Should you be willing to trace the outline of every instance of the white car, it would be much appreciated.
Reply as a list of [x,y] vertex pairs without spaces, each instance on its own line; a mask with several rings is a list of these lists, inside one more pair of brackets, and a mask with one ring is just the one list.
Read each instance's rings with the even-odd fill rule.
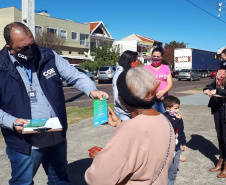
[[191,81],[196,80],[200,80],[200,74],[198,73],[199,72],[193,69],[181,69],[183,70],[179,71],[178,78],[179,82],[181,79],[185,79]]
[[100,83],[106,81],[112,82],[112,80],[116,71],[116,67],[114,66],[103,66],[101,67],[100,67],[97,73],[98,83]]

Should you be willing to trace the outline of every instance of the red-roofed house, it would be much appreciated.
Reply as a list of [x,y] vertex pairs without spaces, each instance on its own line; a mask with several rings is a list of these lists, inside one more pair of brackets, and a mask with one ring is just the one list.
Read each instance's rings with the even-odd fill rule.
[[92,51],[93,47],[103,43],[107,45],[112,45],[115,39],[111,37],[111,35],[108,31],[106,27],[103,23],[102,21],[97,21],[99,22],[90,22],[90,30],[91,44],[90,49],[92,53]]
[[129,50],[138,52],[139,56],[138,59],[145,64],[149,64],[150,62],[150,58],[151,52],[155,47],[162,46],[162,42],[156,40],[143,36],[135,34],[133,34],[129,36],[122,39],[118,41],[115,41],[114,44],[115,45],[119,46],[120,50],[120,54],[122,54],[124,51]]

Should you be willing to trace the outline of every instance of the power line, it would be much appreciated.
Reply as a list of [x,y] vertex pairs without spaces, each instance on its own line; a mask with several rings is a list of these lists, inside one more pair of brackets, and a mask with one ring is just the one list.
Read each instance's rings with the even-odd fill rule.
[[210,6],[215,9],[217,9],[217,8],[216,4],[211,1],[203,0],[205,2]]
[[193,5],[194,6],[200,9],[206,13],[210,15],[220,21],[224,23],[226,23],[226,22],[220,19],[219,19],[215,16],[202,8],[192,2],[188,0],[185,1],[187,1]]

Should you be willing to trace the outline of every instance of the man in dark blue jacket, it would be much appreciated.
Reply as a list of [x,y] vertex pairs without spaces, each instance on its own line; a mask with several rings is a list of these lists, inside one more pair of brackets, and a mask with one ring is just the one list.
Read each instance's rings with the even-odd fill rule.
[[[101,99],[105,96],[109,98],[108,94],[97,90],[95,85],[85,74],[81,73],[60,56],[50,49],[42,47],[36,46],[32,33],[23,23],[15,22],[7,25],[4,29],[4,36],[6,43],[5,47],[0,52],[0,123],[2,132],[7,146],[6,151],[11,163],[12,176],[8,183],[13,184],[33,184],[33,178],[41,163],[42,163],[48,178],[48,184],[68,184],[67,169],[67,145],[66,141],[67,119],[66,114],[65,101],[60,77],[62,77],[75,87],[87,94],[91,99]],[[22,134],[23,125],[29,123],[29,119],[50,118],[53,117],[58,117],[63,128],[63,132],[48,132],[36,134]]]

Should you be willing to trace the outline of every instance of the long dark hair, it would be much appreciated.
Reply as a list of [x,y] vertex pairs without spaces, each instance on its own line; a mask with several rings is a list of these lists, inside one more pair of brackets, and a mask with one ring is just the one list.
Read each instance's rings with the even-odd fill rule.
[[126,70],[131,68],[131,64],[132,62],[137,60],[138,53],[137,52],[129,51],[131,50],[127,50],[123,52],[120,58],[118,64],[119,62],[120,67],[121,66]]
[[164,52],[162,47],[156,47],[156,48],[152,50],[152,54],[155,52],[160,52],[162,57],[163,57]]

